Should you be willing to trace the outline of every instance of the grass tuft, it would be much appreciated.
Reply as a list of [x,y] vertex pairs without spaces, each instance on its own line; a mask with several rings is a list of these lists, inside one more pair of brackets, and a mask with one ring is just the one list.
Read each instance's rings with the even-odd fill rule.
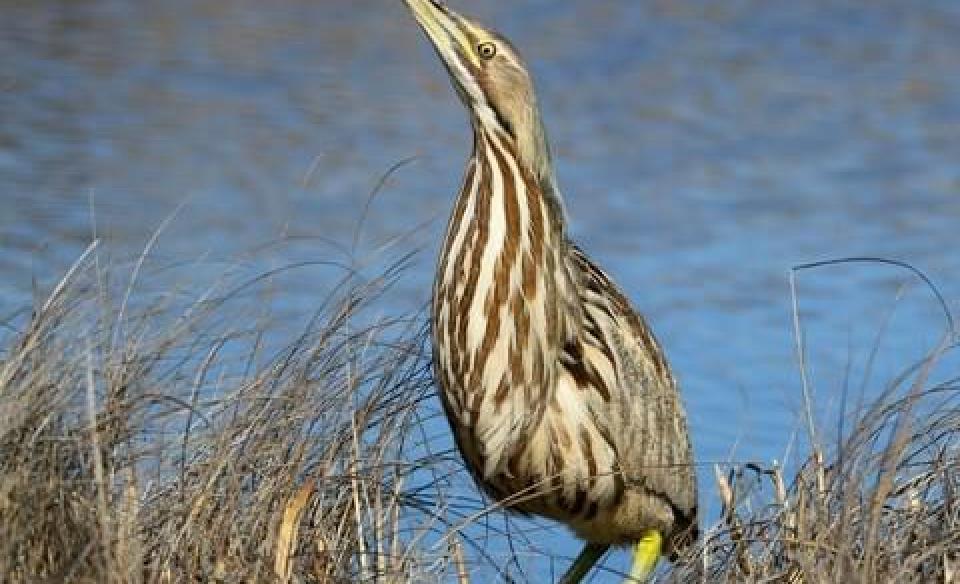
[[341,287],[287,347],[268,353],[268,325],[253,312],[237,311],[237,299],[208,292],[185,304],[182,294],[166,294],[141,303],[132,284],[111,293],[111,275],[100,268],[93,245],[23,323],[9,323],[0,358],[0,573],[4,582],[416,582],[438,580],[457,571],[453,554],[423,543],[444,522],[444,510],[423,503],[433,487],[428,470],[445,468],[447,457],[433,454],[421,441],[425,411],[420,405],[432,390],[420,319],[375,319],[366,308],[390,285],[395,272],[362,284],[355,278]]
[[960,581],[960,508],[957,496],[960,472],[960,377],[936,384],[929,383],[931,373],[952,346],[944,345],[893,383],[875,401],[853,417],[850,428],[829,451],[815,445],[788,485],[781,468],[748,464],[716,469],[717,494],[722,506],[722,519],[664,580],[670,582],[876,583],[881,582],[949,584]]

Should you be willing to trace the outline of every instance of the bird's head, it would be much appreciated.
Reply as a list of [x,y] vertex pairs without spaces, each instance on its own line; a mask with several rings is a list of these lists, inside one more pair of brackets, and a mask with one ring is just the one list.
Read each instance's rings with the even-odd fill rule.
[[540,179],[553,181],[549,154],[531,77],[515,48],[502,36],[453,11],[439,0],[405,0],[444,64],[454,87],[470,113],[475,129],[498,130],[512,139],[524,164]]

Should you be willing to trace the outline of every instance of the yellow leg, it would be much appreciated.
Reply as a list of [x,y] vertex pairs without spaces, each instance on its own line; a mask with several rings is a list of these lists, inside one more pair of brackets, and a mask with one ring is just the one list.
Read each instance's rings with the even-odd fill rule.
[[633,545],[633,559],[630,574],[624,583],[646,583],[656,567],[662,552],[662,538],[659,532],[654,530],[650,530],[639,540]]

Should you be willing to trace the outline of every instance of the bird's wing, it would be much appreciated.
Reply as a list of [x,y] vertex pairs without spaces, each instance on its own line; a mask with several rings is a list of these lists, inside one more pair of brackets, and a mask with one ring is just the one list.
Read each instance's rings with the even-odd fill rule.
[[674,512],[678,529],[696,525],[697,493],[692,451],[684,408],[672,373],[658,342],[641,315],[637,313],[615,283],[580,250],[571,244],[569,267],[580,287],[581,313],[579,334],[567,345],[563,361],[571,375],[584,390],[583,395],[597,427],[614,449],[628,489],[642,489],[651,494],[665,498]]

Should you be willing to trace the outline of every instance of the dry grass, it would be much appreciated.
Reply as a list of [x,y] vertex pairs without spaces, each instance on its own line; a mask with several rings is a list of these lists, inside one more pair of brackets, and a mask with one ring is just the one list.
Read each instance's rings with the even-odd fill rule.
[[815,446],[788,486],[781,469],[749,464],[716,469],[717,495],[722,503],[723,518],[664,580],[669,582],[822,583],[960,583],[960,499],[956,496],[960,485],[960,376],[941,383],[929,383],[932,373],[954,347],[949,339],[943,346],[892,383],[870,406],[852,416],[852,423],[829,452]]
[[364,309],[388,287],[392,273],[368,283],[352,282],[335,295],[287,348],[266,355],[266,324],[251,314],[239,312],[231,297],[208,292],[187,305],[164,296],[139,307],[131,286],[113,294],[91,248],[53,293],[10,335],[0,356],[0,573],[4,582],[404,582],[437,580],[456,572],[452,554],[422,543],[431,532],[446,531],[444,512],[430,502],[431,472],[447,463],[420,442],[424,411],[418,406],[432,389],[418,319],[373,319]]
[[[173,293],[142,303],[130,286],[114,290],[92,247],[47,298],[7,336],[0,354],[0,573],[4,582],[269,582],[290,583],[471,581],[546,579],[488,555],[488,542],[458,534],[467,519],[489,523],[489,513],[448,479],[457,462],[448,450],[435,455],[432,433],[449,446],[449,437],[424,419],[435,411],[421,318],[374,319],[366,308],[390,287],[395,271],[367,283],[349,278],[300,331],[283,330],[283,337],[296,339],[285,348],[268,354],[269,326],[253,311],[238,310],[232,294],[206,293],[190,303]],[[954,582],[960,551],[960,503],[957,499],[960,404],[957,381],[930,385],[929,374],[940,358],[939,351],[891,386],[831,449],[816,449],[788,486],[779,470],[750,465],[718,471],[718,492],[726,514],[681,564],[661,573],[661,582]],[[502,549],[529,548],[530,532],[489,528],[485,531]]]

